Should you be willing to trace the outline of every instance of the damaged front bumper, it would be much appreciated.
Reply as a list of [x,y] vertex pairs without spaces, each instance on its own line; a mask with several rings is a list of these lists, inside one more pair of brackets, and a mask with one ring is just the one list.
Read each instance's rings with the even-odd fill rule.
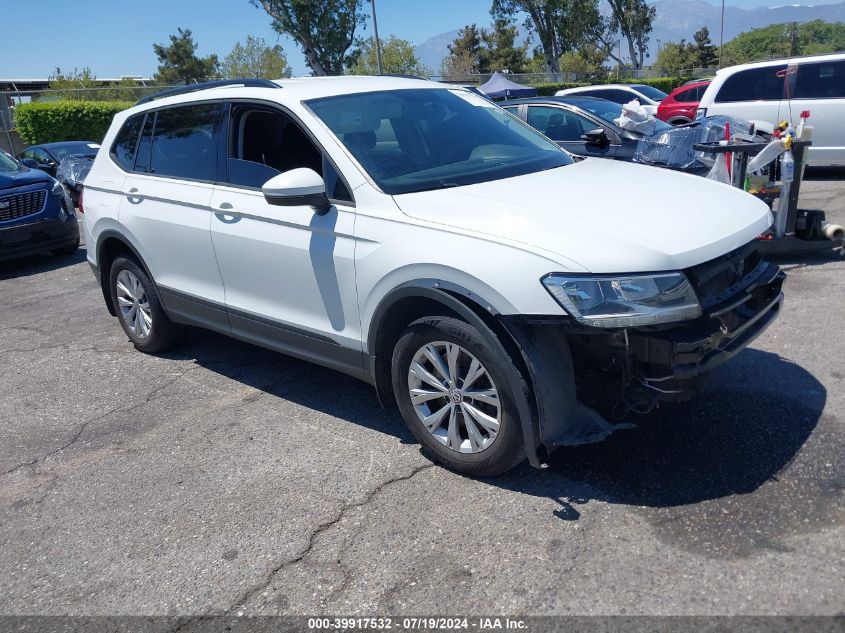
[[560,445],[574,445],[600,441],[615,430],[632,426],[626,423],[611,424],[606,418],[626,419],[631,412],[646,413],[662,402],[688,399],[699,390],[702,376],[746,347],[776,319],[783,302],[782,286],[786,275],[777,266],[761,259],[755,249],[749,246],[685,272],[695,286],[702,305],[702,316],[693,320],[655,326],[621,329],[598,329],[580,324],[568,317],[520,315],[499,317],[521,349],[534,389],[536,404],[534,432],[537,446],[549,451]]

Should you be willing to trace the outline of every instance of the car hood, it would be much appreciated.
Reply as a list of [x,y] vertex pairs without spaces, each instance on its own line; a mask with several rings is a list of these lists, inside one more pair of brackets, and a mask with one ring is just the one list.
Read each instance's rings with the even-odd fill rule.
[[678,270],[707,261],[748,243],[771,226],[772,218],[767,205],[743,191],[705,178],[662,169],[603,159],[588,159],[565,167],[485,183],[393,196],[400,209],[411,217],[491,237],[496,240],[525,245],[555,257],[566,270],[582,269],[594,273],[615,273]]
[[22,170],[14,172],[0,171],[0,190],[42,182],[50,182],[51,178],[48,174],[39,170],[27,168]]

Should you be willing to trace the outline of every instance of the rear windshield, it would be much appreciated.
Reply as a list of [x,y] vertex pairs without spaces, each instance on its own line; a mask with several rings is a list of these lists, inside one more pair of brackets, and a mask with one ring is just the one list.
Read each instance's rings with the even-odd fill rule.
[[96,156],[96,155],[100,146],[94,143],[79,142],[77,143],[70,143],[59,146],[54,146],[51,150],[56,159],[60,161],[67,156],[72,155],[80,155],[92,157]]
[[486,182],[554,168],[573,163],[571,157],[536,131],[503,109],[483,98],[463,90],[435,89],[404,89],[337,96],[308,101],[307,105],[326,124],[384,192],[390,195]]
[[16,172],[22,169],[20,166],[13,158],[9,156],[4,152],[0,150],[0,172]]
[[[613,120],[621,118],[623,105],[602,99],[596,99],[594,100],[586,100],[577,102],[577,106],[598,116],[606,121],[615,124]],[[655,118],[655,133],[672,128],[673,126],[661,120]]]

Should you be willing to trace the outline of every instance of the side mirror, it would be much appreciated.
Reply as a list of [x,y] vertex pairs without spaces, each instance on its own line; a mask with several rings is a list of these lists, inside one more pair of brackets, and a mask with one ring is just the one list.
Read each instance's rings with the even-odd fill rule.
[[596,128],[582,135],[581,138],[589,144],[599,146],[604,146],[610,143],[603,128]]
[[30,158],[24,158],[19,161],[28,168],[36,169],[40,169],[39,164],[34,159]]
[[318,215],[323,215],[330,210],[331,205],[326,194],[324,181],[315,171],[309,168],[297,168],[277,175],[263,184],[262,191],[269,204],[279,206],[301,206],[305,205],[313,207]]

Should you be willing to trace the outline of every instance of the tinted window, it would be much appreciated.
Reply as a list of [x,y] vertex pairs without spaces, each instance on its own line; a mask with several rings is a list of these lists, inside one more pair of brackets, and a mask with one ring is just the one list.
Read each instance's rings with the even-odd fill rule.
[[646,85],[632,85],[631,87],[641,94],[657,102],[661,101],[668,96],[666,93],[652,86]]
[[845,97],[845,60],[840,61],[831,61],[808,63],[802,63],[798,66],[797,77],[797,84],[795,90],[795,98],[815,98],[820,99]]
[[544,106],[528,106],[527,123],[554,141],[569,142],[581,142],[581,135],[599,126],[587,119],[563,108]]
[[601,90],[587,91],[577,93],[580,95],[587,95],[606,99],[621,104],[626,104],[637,97],[633,94],[626,91],[615,89],[599,89]]
[[494,104],[467,91],[442,89],[401,89],[323,98],[306,102],[364,168],[384,192],[392,195],[492,181],[570,164],[572,160],[567,154],[526,125]]
[[112,157],[125,169],[132,170],[134,166],[138,145],[138,141],[144,120],[144,115],[140,114],[129,118],[124,124],[117,136],[111,150]]
[[738,102],[762,100],[780,100],[784,95],[784,85],[783,72],[786,67],[782,65],[749,69],[737,72],[727,78],[716,96],[715,102]]
[[135,170],[147,173],[150,172],[150,162],[153,134],[156,117],[156,112],[151,112],[146,117],[143,129],[140,137],[135,164]]
[[698,86],[679,93],[674,96],[675,101],[687,103],[699,102],[705,86]]
[[169,108],[158,112],[154,132],[154,137],[152,146],[151,171],[158,175],[212,181],[217,180],[217,151],[222,121],[223,104],[202,104],[193,106]]

